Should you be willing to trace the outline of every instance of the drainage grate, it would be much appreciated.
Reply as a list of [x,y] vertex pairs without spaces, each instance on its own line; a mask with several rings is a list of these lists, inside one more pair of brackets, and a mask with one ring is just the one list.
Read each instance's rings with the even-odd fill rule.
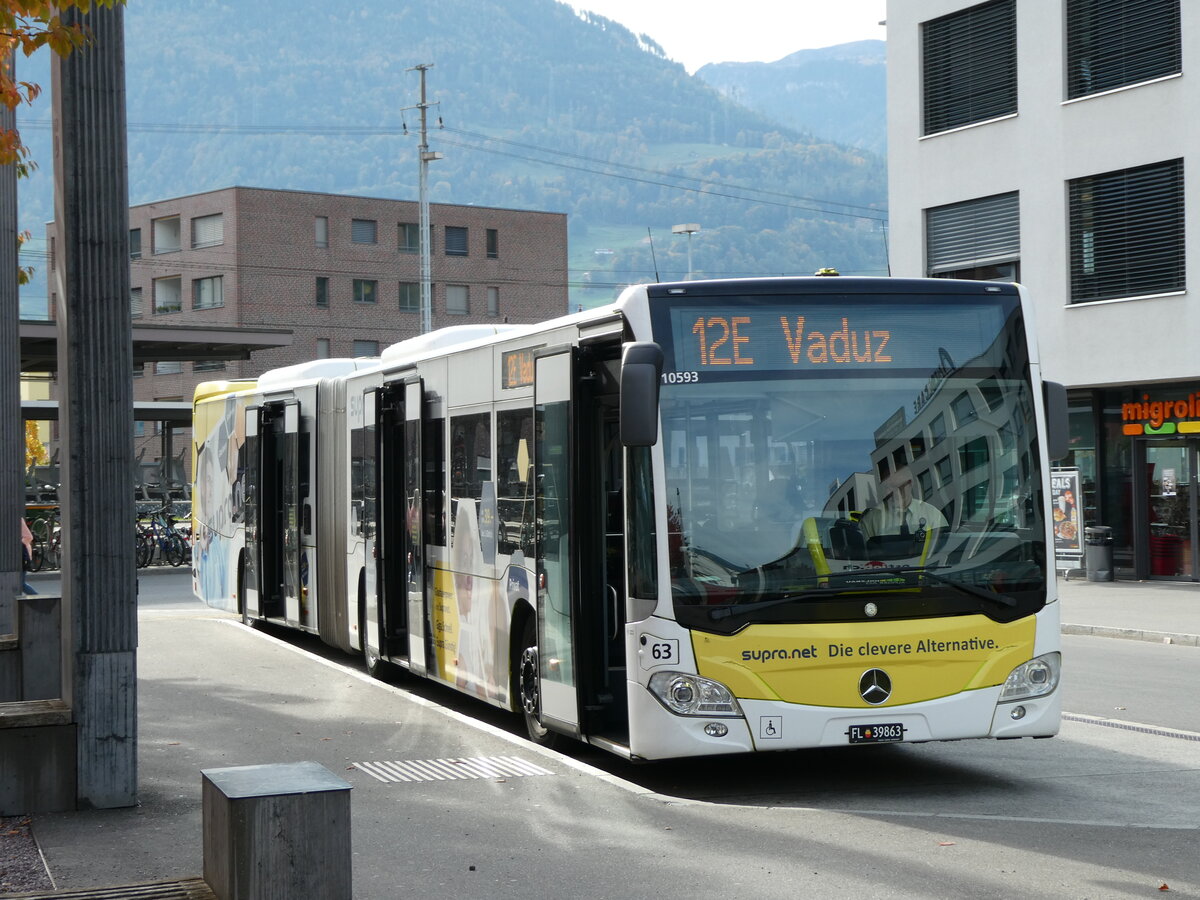
[[1146,734],[1192,741],[1200,741],[1200,733],[1139,724],[1093,716],[1063,712],[1061,716],[1063,720],[1078,722],[1136,732]]
[[144,883],[110,887],[63,890],[12,895],[14,899],[33,900],[216,900],[216,896],[201,878],[178,881]]
[[480,757],[423,760],[368,762],[358,762],[353,765],[383,783],[421,782],[481,779],[550,775],[555,773],[518,757]]

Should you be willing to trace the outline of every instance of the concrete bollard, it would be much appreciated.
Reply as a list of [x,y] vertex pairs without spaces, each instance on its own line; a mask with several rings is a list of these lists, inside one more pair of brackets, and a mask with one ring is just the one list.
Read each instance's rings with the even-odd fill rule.
[[307,897],[329,900],[352,900],[350,785],[316,762],[300,762],[202,770],[203,842],[203,878],[219,900],[290,900]]

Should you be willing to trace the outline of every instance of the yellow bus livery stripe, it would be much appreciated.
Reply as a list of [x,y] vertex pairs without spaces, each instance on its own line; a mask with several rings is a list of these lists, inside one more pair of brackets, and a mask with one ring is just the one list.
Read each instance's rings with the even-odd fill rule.
[[1037,624],[1032,616],[1006,625],[981,616],[931,620],[787,625],[753,625],[732,636],[693,632],[693,647],[700,675],[723,682],[737,698],[780,701],[823,707],[871,708],[859,695],[858,684],[861,674],[871,668],[883,668],[892,679],[893,691],[886,707],[919,702],[1003,683],[1013,668],[1032,657]]

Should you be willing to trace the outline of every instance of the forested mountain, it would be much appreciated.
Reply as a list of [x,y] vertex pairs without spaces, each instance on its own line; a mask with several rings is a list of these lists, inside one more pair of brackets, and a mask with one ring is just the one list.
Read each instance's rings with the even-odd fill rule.
[[700,68],[695,75],[719,90],[723,95],[792,129],[821,136],[882,154],[886,148],[886,44],[882,41],[868,40],[815,50],[798,51],[774,62],[714,62]]
[[[418,64],[433,64],[428,73],[431,148],[445,155],[429,168],[432,201],[567,212],[570,222],[572,301],[589,305],[610,299],[617,284],[683,275],[687,266],[687,239],[671,236],[671,225],[695,221],[704,229],[692,238],[695,271],[717,275],[805,273],[830,264],[845,272],[881,274],[886,267],[882,226],[886,166],[877,154],[836,144],[801,123],[788,126],[736,102],[666,58],[657,43],[601,16],[578,13],[558,0],[370,0],[334,5],[307,0],[259,0],[251,11],[232,0],[158,0],[130,3],[125,12],[131,203],[135,204],[234,185],[295,189],[414,199],[417,195]],[[52,211],[47,103],[19,118],[43,170],[21,189],[22,225],[39,237]],[[23,61],[19,76],[49,84],[48,61]]]

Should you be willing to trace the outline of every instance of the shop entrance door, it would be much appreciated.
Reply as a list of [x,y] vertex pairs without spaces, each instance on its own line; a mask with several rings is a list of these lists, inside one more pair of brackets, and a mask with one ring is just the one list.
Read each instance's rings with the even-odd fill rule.
[[1197,580],[1197,560],[1200,556],[1200,529],[1198,525],[1198,455],[1200,439],[1168,439],[1142,441],[1137,470],[1145,473],[1141,489],[1142,501],[1136,510],[1140,531],[1139,565],[1144,577]]

